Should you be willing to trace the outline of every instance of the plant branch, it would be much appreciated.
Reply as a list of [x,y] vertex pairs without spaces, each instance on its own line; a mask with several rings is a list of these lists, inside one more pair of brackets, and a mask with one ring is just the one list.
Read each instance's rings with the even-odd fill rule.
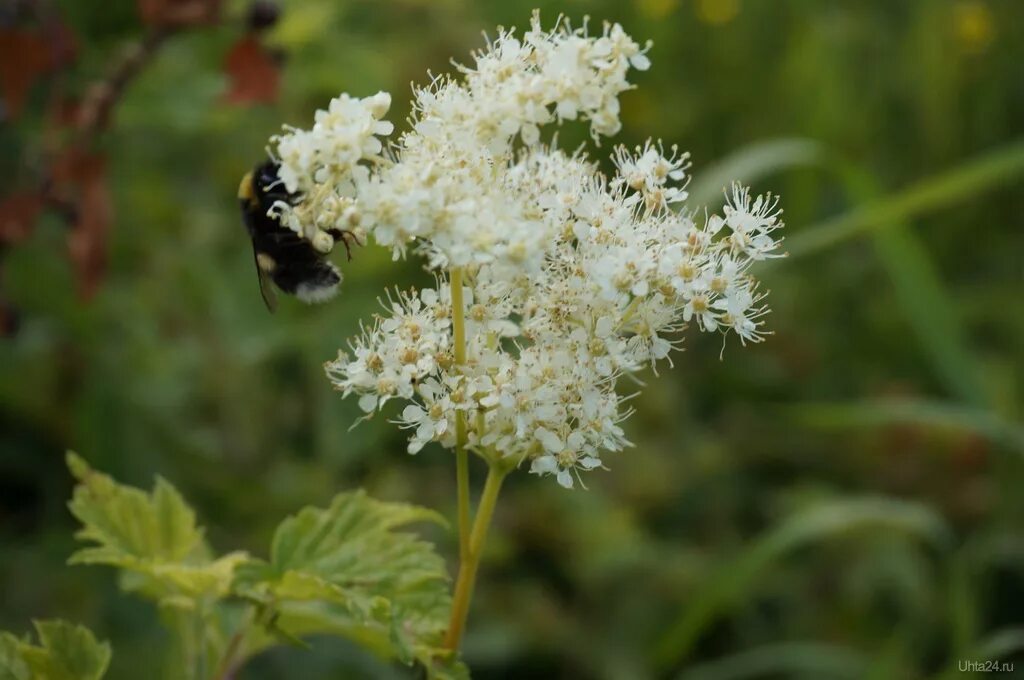
[[78,131],[87,138],[93,137],[106,129],[110,122],[113,110],[131,82],[153,58],[174,30],[164,24],[149,29],[140,40],[130,45],[127,49],[113,64],[107,77],[91,85],[87,90],[77,118]]

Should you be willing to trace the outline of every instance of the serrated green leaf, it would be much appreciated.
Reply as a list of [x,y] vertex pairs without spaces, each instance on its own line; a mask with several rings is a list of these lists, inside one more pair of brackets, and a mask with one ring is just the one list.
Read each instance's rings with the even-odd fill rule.
[[[445,521],[438,513],[425,508],[399,503],[386,503],[371,498],[361,491],[337,495],[328,509],[306,508],[298,514],[285,520],[275,533],[271,551],[271,563],[280,573],[290,568],[316,568],[334,572],[341,563],[352,560],[360,543],[376,544],[382,547],[393,544],[396,538],[413,538],[411,534],[389,533],[393,529],[417,522],[434,522],[444,525]],[[364,568],[359,573],[370,571]]]
[[130,571],[123,572],[121,583],[125,590],[135,592],[161,602],[166,605],[189,609],[194,607],[196,599],[205,596],[224,597],[229,593],[236,567],[249,558],[245,552],[233,552],[212,561],[207,561],[201,564],[178,564],[156,563],[142,564]]
[[444,562],[431,545],[413,534],[396,530],[415,522],[445,523],[436,512],[410,505],[377,501],[359,491],[337,495],[328,509],[306,508],[283,522],[275,533],[269,561],[251,560],[237,569],[235,592],[273,610],[273,622],[279,632],[296,637],[320,632],[348,637],[381,656],[411,662],[414,658],[430,664],[438,656],[441,638],[451,609]]
[[236,566],[248,559],[244,553],[232,553],[213,560],[203,537],[203,530],[196,525],[195,513],[171,484],[158,477],[152,493],[116,483],[111,477],[91,469],[81,457],[69,452],[67,457],[69,469],[79,481],[69,505],[72,514],[83,523],[83,528],[75,534],[78,539],[97,544],[78,550],[69,559],[69,564],[102,564],[122,569],[122,584],[125,588],[169,605],[184,608],[194,606],[193,600],[206,596],[223,597],[229,592]]
[[83,528],[75,535],[79,540],[95,542],[98,546],[80,549],[68,560],[73,564],[107,564],[115,566],[130,566],[140,562],[181,562],[203,549],[202,531],[195,525],[195,514],[173,487],[159,478],[151,495],[141,490],[116,483],[111,477],[93,470],[76,454],[68,452],[68,466],[79,482],[69,505],[72,514],[83,523]]
[[41,644],[35,645],[28,640],[21,640],[8,633],[0,633],[0,680],[99,680],[105,673],[110,661],[111,651],[108,643],[98,641],[92,633],[85,627],[58,620],[33,622]]
[[426,668],[427,676],[428,680],[470,680],[470,673],[468,667],[462,662],[456,659],[453,654],[445,658],[435,658]]
[[31,672],[23,656],[21,650],[24,643],[12,634],[5,632],[0,632],[0,680],[31,680]]

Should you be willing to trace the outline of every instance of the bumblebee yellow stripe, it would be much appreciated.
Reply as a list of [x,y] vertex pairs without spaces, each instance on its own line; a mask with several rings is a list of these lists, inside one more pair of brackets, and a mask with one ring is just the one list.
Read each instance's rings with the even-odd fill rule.
[[263,252],[256,252],[256,259],[257,265],[260,270],[269,274],[274,272],[277,268],[277,264],[274,258],[268,254]]
[[256,197],[253,179],[253,172],[251,171],[244,175],[240,183],[238,191],[238,198],[241,200],[246,200],[255,203]]

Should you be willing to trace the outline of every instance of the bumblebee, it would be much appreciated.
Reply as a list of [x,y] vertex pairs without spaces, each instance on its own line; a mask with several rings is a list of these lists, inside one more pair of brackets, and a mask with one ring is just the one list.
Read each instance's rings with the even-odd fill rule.
[[277,301],[274,287],[307,303],[325,302],[335,296],[342,280],[339,268],[326,257],[336,241],[343,242],[350,260],[351,254],[349,239],[359,242],[349,230],[329,229],[323,235],[327,243],[312,243],[281,223],[271,213],[271,208],[279,201],[293,206],[300,198],[298,194],[287,191],[278,174],[279,165],[271,160],[267,160],[245,175],[240,183],[238,195],[243,219],[252,243],[261,294],[268,309],[272,312],[276,309]]

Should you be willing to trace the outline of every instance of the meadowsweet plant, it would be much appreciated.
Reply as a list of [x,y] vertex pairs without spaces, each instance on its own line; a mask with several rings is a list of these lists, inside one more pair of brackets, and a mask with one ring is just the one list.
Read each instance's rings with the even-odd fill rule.
[[[228,680],[254,656],[277,644],[300,644],[310,635],[343,635],[385,658],[422,666],[433,680],[464,680],[469,672],[457,657],[483,547],[504,478],[515,469],[527,470],[570,490],[599,469],[613,468],[630,443],[623,427],[642,371],[669,363],[686,327],[738,336],[742,344],[763,339],[764,296],[749,271],[753,262],[777,256],[778,202],[732,185],[721,216],[687,208],[688,155],[658,142],[611,150],[609,175],[582,149],[564,151],[545,127],[577,120],[588,126],[594,145],[620,130],[619,96],[630,88],[629,71],[648,69],[647,50],[615,24],[594,33],[561,20],[545,31],[536,13],[525,34],[502,30],[455,77],[439,76],[415,92],[409,128],[394,140],[387,93],[360,99],[340,94],[308,129],[287,128],[271,141],[282,183],[300,199],[272,206],[271,213],[325,253],[338,229],[347,230],[392,250],[395,257],[422,256],[434,285],[384,294],[385,313],[367,322],[325,371],[343,395],[356,395],[366,419],[383,412],[408,433],[408,451],[414,455],[430,445],[455,452],[460,567],[453,593],[442,557],[407,525],[445,520],[428,509],[373,500],[360,491],[339,493],[327,507],[307,507],[280,523],[264,558],[240,551],[219,554],[208,542],[193,510],[170,484],[159,479],[151,492],[121,485],[70,453],[67,464],[78,482],[68,508],[83,526],[76,537],[86,543],[69,562],[118,568],[123,589],[154,602],[173,632],[174,651],[162,664],[167,677]],[[36,622],[38,642],[0,631],[0,676],[99,680],[110,662],[110,646],[82,627],[55,620]],[[489,470],[474,516],[470,509],[469,454],[482,458]]]
[[[332,383],[345,395],[355,395],[368,418],[398,400],[396,424],[409,431],[408,452],[415,454],[432,442],[455,452],[458,488],[461,564],[447,643],[454,650],[461,636],[480,554],[503,477],[522,468],[572,489],[594,470],[609,468],[630,444],[623,427],[638,380],[622,391],[619,379],[668,362],[687,325],[708,332],[735,333],[743,344],[763,339],[764,295],[748,271],[753,262],[776,256],[781,212],[774,197],[752,197],[745,187],[731,186],[722,215],[709,215],[686,206],[689,156],[659,141],[611,151],[612,174],[605,174],[583,148],[567,152],[543,128],[569,121],[585,122],[595,145],[621,129],[619,95],[632,88],[629,71],[649,68],[648,46],[637,43],[617,24],[605,24],[598,33],[560,19],[547,31],[536,12],[525,34],[504,29],[453,76],[438,76],[415,91],[409,129],[385,145],[394,128],[385,118],[391,99],[385,92],[361,99],[342,94],[316,115],[311,129],[287,129],[271,141],[287,189],[304,197],[297,205],[276,205],[278,217],[308,239],[324,240],[329,229],[354,229],[399,256],[420,255],[434,276],[434,286],[386,294],[385,314],[370,321],[325,368]],[[471,528],[467,452],[483,458],[490,470]]]

